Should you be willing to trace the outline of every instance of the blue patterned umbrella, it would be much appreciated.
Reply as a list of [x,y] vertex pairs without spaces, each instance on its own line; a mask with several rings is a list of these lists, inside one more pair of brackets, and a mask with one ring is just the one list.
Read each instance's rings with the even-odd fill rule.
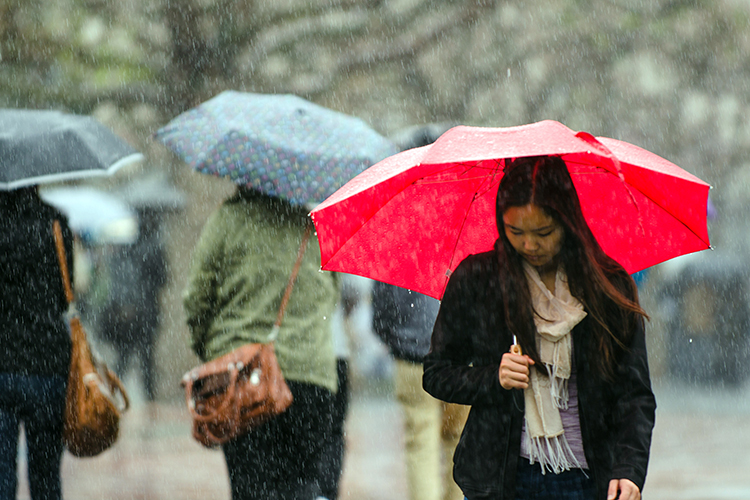
[[321,202],[349,180],[371,165],[396,152],[395,146],[359,119],[319,106],[294,95],[270,95],[227,91],[180,115],[156,132],[155,137],[170,148],[198,172],[228,178],[237,184],[258,190],[268,195],[283,198],[295,204],[316,204]]

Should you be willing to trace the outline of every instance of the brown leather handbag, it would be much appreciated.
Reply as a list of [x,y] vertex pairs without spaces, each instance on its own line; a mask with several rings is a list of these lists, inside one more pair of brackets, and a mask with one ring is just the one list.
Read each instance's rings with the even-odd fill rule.
[[185,389],[188,408],[193,419],[192,436],[205,447],[215,447],[247,432],[286,410],[292,403],[292,394],[284,379],[275,356],[273,343],[264,344],[256,343],[242,346],[227,354],[202,365],[185,374],[182,383]]
[[309,224],[302,240],[295,264],[285,291],[268,343],[256,343],[244,345],[227,354],[192,369],[183,376],[181,383],[185,390],[186,403],[193,420],[192,434],[195,439],[206,447],[215,447],[244,434],[285,411],[293,403],[293,396],[283,377],[276,358],[273,343],[278,335],[286,306],[289,300],[311,231]]
[[[122,414],[129,406],[129,399],[120,379],[92,351],[80,319],[71,307],[70,323],[72,346],[72,352],[68,383],[64,416],[63,441],[71,454],[77,457],[91,457],[99,454],[107,449],[117,440],[119,432],[119,422]],[[53,227],[66,297],[70,305],[73,301],[73,295],[59,220],[55,221]]]

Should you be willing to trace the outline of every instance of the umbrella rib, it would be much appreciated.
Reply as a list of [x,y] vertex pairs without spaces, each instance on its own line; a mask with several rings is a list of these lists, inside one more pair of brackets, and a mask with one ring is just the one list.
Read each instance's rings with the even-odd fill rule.
[[[360,225],[360,230],[366,226],[375,216],[379,212],[387,206],[402,193],[412,186],[428,184],[438,184],[454,182],[460,182],[456,179],[433,181],[425,182],[424,178],[419,178],[405,185],[396,193],[391,197]],[[333,253],[321,267],[325,270],[325,266],[353,239],[354,235],[353,233],[344,242],[339,245],[337,250]],[[449,163],[442,169],[437,172],[439,174],[447,171],[452,167],[456,165],[464,165],[469,167],[464,174],[473,168],[477,168],[476,164],[469,165],[464,163]],[[472,202],[478,196],[476,191]],[[425,165],[423,164],[413,166],[412,168]],[[462,230],[465,223],[465,219],[462,225]],[[458,240],[456,240],[455,247],[458,243]],[[451,265],[453,259],[451,257]],[[310,215],[313,216],[312,212]]]
[[[659,209],[673,217],[676,220],[692,234],[701,241],[710,246],[710,242],[706,241],[694,230],[682,220],[676,217],[653,198],[638,190],[638,192],[653,203],[653,205],[659,207]],[[645,234],[640,208],[632,193],[630,185],[624,178],[620,177],[621,182],[625,185],[627,191],[639,215],[639,225],[644,233]],[[602,167],[594,166],[594,169],[600,173],[604,173],[615,176],[616,174]],[[582,163],[570,161],[571,164],[586,165]],[[583,175],[580,171],[577,175]],[[586,174],[591,174],[592,172]]]
[[[617,177],[625,188],[628,194],[628,196],[631,202],[635,207],[638,214],[638,224],[644,235],[645,233],[645,229],[643,225],[643,217],[639,206],[631,190],[629,185],[626,181],[621,167],[621,163],[617,157],[607,148],[602,144],[596,140],[597,145],[603,148],[607,152],[603,157],[610,160],[615,168]],[[585,137],[581,137],[585,140],[588,141]],[[580,133],[576,135],[580,135]]]
[[490,175],[491,179],[489,180],[485,178],[483,185],[478,188],[473,195],[468,207],[461,222],[461,225],[456,237],[446,272],[446,277],[449,277],[452,272],[452,270],[457,248],[466,224],[470,211],[471,207],[476,200],[480,197],[480,193],[484,194],[484,193],[488,192],[496,177],[495,175]]
[[661,210],[670,215],[674,218],[679,221],[679,223],[689,230],[693,234],[700,240],[704,242],[708,246],[710,246],[710,242],[706,240],[701,236],[692,228],[681,219],[674,216],[674,214],[670,212],[665,208],[650,197],[644,194],[644,198],[645,197],[654,203],[654,205],[659,207]]
[[[470,209],[476,199],[488,191],[498,176],[498,168],[492,168],[482,167],[475,163],[471,164],[462,163],[451,163],[449,166],[460,165],[469,167],[460,175],[466,175],[470,170],[477,169],[487,170],[489,172],[482,180],[482,184],[475,191],[463,218],[460,228],[454,241],[453,247],[446,272],[446,277],[450,277],[460,237],[463,232],[469,215]],[[440,184],[462,182],[462,179],[454,179],[424,182],[424,179],[417,179],[409,185]],[[499,160],[494,161],[499,164]],[[443,172],[447,170],[447,166]]]
[[[660,210],[669,215],[683,226],[692,234],[698,239],[703,242],[708,246],[710,246],[710,242],[706,240],[681,219],[676,217],[674,214],[665,208],[659,203],[651,197],[645,194],[641,191],[639,191],[644,197],[652,202],[654,206],[659,208]],[[636,203],[636,207],[638,206]],[[640,218],[640,211],[639,216]]]
[[409,185],[414,185],[418,184],[420,185],[439,184],[459,182],[464,182],[466,179],[462,178],[472,170],[476,169],[483,170],[487,172],[484,176],[478,176],[475,178],[489,177],[493,178],[497,176],[498,168],[483,167],[474,162],[466,163],[468,162],[458,162],[454,163],[447,163],[444,169],[433,173],[432,176],[443,173],[455,166],[462,166],[467,167],[457,178],[441,180],[425,180],[425,178],[416,179]]

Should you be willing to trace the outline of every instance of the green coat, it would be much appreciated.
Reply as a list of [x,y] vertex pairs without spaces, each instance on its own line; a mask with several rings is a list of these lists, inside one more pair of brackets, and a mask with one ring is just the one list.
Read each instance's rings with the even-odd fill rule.
[[[241,190],[238,194],[227,200],[208,220],[194,252],[189,283],[184,295],[184,307],[191,332],[192,348],[202,360],[210,360],[227,353],[245,343],[267,342],[295,261],[306,225],[311,223],[305,210],[277,199]],[[280,367],[286,379],[318,385],[337,392],[336,364],[330,322],[340,294],[335,273],[320,272],[320,253],[317,239],[313,234],[309,241],[275,346]]]

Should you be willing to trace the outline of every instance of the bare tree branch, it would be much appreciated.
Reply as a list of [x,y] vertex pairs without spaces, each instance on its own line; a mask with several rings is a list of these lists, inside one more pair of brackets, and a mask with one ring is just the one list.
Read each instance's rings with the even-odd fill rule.
[[424,17],[415,17],[411,19],[412,29],[403,30],[403,34],[384,43],[374,43],[368,40],[350,49],[338,59],[335,69],[324,75],[318,75],[314,82],[310,81],[304,91],[308,94],[317,94],[330,87],[337,78],[355,71],[365,69],[370,69],[374,66],[400,60],[411,60],[418,54],[452,31],[475,23],[483,13],[495,7],[495,0],[483,1],[477,0],[468,5],[464,4],[454,7],[453,14],[442,12],[438,20],[432,24],[424,22],[424,26],[418,26]]
[[[360,47],[350,50],[349,54],[342,57],[338,67],[339,71],[344,72],[370,66],[374,64],[412,57],[428,47],[452,30],[470,25],[476,22],[485,10],[493,8],[495,1],[489,2],[474,2],[473,7],[459,6],[454,9],[453,16],[449,13],[441,13],[440,21],[434,24],[427,24],[421,28],[417,27],[399,36],[388,43],[367,47],[365,51]],[[416,24],[420,20],[414,20]]]

